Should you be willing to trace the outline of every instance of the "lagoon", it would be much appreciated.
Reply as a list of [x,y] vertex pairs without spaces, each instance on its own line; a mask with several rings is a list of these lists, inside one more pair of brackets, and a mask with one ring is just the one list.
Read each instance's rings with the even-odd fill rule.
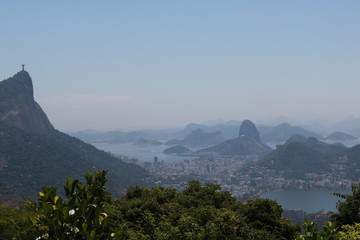
[[264,198],[268,198],[277,201],[283,208],[288,209],[301,209],[309,213],[321,211],[327,211],[325,212],[331,211],[336,212],[336,203],[342,199],[338,197],[330,194],[334,192],[339,192],[347,194],[351,194],[350,190],[329,191],[325,190],[294,190],[292,191],[284,191],[268,192],[264,193],[259,197]]

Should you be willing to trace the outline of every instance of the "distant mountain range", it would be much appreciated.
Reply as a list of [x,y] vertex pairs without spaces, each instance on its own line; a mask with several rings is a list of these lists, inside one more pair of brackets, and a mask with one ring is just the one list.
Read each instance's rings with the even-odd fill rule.
[[225,138],[220,131],[212,132],[208,133],[198,128],[189,133],[183,140],[178,140],[174,139],[167,142],[166,141],[166,145],[174,145],[195,146],[208,146],[217,144],[225,140]]
[[274,127],[267,127],[259,128],[261,132],[261,138],[262,138],[264,142],[268,143],[277,144],[281,144],[285,142],[293,135],[300,135],[307,138],[308,137],[310,137],[323,138],[317,134],[313,132],[308,131],[298,126],[293,126],[287,123],[283,123],[279,125]]
[[[207,126],[209,125],[190,123],[183,129],[179,130],[173,129],[136,131],[128,132],[117,131],[99,132],[91,130],[87,130],[70,133],[71,135],[79,138],[88,143],[133,143],[140,139],[143,139],[168,141],[168,145],[174,144],[189,145],[211,145],[216,144],[226,139],[232,139],[238,137],[238,129],[242,122],[236,121],[231,121],[223,123],[219,123],[215,125]],[[287,123],[283,123],[275,127],[269,126],[260,126],[257,128],[260,134],[262,141],[274,145],[283,143],[294,134],[306,137],[315,137],[319,139],[323,139],[322,136],[314,132],[306,130],[299,126],[293,126]],[[197,137],[202,139],[197,143],[191,143],[190,137],[194,139]],[[218,136],[207,134],[206,137],[204,133],[216,133]],[[181,142],[182,140],[177,139],[182,139],[186,142]],[[190,136],[194,134],[199,136]],[[193,131],[199,131],[197,133]]]
[[347,134],[343,132],[334,132],[332,133],[325,138],[324,140],[331,141],[349,141],[356,140],[357,138],[351,135]]
[[347,119],[342,121],[335,124],[329,125],[320,124],[320,123],[307,124],[301,125],[305,128],[309,130],[315,131],[324,135],[328,135],[333,132],[336,131],[344,132],[344,133],[360,138],[360,118],[349,118]]
[[[184,139],[193,131],[199,129],[207,133],[216,132],[220,132],[225,139],[230,139],[237,138],[239,126],[243,122],[239,121],[229,121],[217,120],[215,121],[210,121],[205,124],[190,123],[185,128],[181,129],[144,130],[140,131],[133,131],[129,132],[119,131],[99,132],[91,130],[87,130],[70,133],[71,135],[79,138],[88,143],[133,143],[142,138],[152,140],[159,140],[163,142],[170,141],[168,144],[183,144],[179,141],[174,139]],[[284,122],[276,126],[262,125],[256,126],[263,142],[272,146],[285,143],[292,135],[300,135],[306,137],[315,137],[320,140],[341,142],[352,141],[356,141],[360,136],[360,119],[351,119],[331,126],[327,126],[319,124],[303,125],[294,126],[286,122]],[[335,135],[336,139],[332,136],[330,136],[331,140],[323,137],[335,131],[350,135],[348,137],[341,137]],[[355,136],[356,140],[350,140],[350,136]],[[348,144],[356,144],[356,142]],[[280,119],[284,121],[286,119]]]
[[183,138],[191,132],[197,129],[200,129],[206,132],[221,132],[226,139],[234,138],[237,137],[238,130],[240,125],[241,125],[241,121],[229,121],[227,122],[221,123],[213,125],[209,125],[192,123],[188,124],[184,129],[174,132],[174,135],[178,138]]
[[132,143],[136,141],[141,138],[149,139],[154,140],[165,140],[169,141],[175,139],[183,139],[193,131],[199,129],[206,133],[219,132],[222,134],[225,139],[233,138],[237,136],[238,129],[241,122],[235,121],[230,121],[225,123],[209,126],[202,124],[197,124],[193,123],[189,124],[183,129],[174,129],[152,130],[134,131],[126,132],[122,131],[118,131],[100,132],[92,130],[86,130],[75,132],[70,133],[70,135],[77,137],[88,143],[97,143],[101,142],[106,143]]
[[108,189],[116,196],[122,195],[129,186],[136,185],[148,185],[149,174],[143,169],[135,165],[129,164],[75,138],[55,130],[42,109],[34,100],[31,76],[25,71],[21,71],[8,79],[0,82],[0,202],[16,202],[20,200],[36,197],[42,186],[47,185],[62,186],[67,176],[74,177],[82,176],[86,171],[92,172],[98,169],[104,169],[109,171],[108,176],[109,181],[107,185]]
[[339,131],[341,131],[345,133],[359,137],[360,137],[360,119],[358,118],[355,118],[351,119],[345,120],[334,125],[330,127],[331,130],[335,129]]
[[93,130],[82,130],[84,131],[73,132],[69,134],[80,139],[88,143],[109,143],[113,144],[130,143],[128,142],[133,143],[140,139],[149,139],[149,135],[141,131],[128,132],[116,131],[100,132]]

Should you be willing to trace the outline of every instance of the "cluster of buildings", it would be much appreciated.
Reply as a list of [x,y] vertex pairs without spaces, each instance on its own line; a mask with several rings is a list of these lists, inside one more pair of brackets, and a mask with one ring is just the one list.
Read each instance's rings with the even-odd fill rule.
[[229,156],[227,157],[209,154],[201,156],[197,158],[174,162],[170,161],[159,161],[156,156],[153,162],[137,163],[140,164],[153,174],[159,176],[157,184],[167,187],[175,188],[181,191],[187,186],[188,181],[194,179],[199,180],[203,183],[213,183],[220,184],[222,189],[230,192],[239,199],[246,200],[260,195],[260,193],[277,190],[300,189],[326,189],[330,190],[349,189],[354,181],[346,177],[345,168],[347,158],[340,158],[332,164],[332,171],[325,173],[305,173],[303,179],[293,178],[291,170],[285,171],[278,171],[263,167],[257,166],[247,167],[249,163],[258,161],[257,155],[241,156]]

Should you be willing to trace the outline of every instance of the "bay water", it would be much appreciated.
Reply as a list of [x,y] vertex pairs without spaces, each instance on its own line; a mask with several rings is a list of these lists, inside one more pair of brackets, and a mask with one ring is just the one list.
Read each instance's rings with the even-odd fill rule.
[[[154,157],[158,157],[158,161],[179,161],[187,159],[194,159],[194,157],[187,157],[172,155],[168,155],[163,153],[164,150],[170,146],[164,145],[156,145],[138,146],[131,143],[119,144],[97,143],[92,143],[95,147],[101,150],[112,153],[116,155],[121,155],[137,159],[142,162],[154,162]],[[189,148],[190,150],[195,151],[202,148]]]

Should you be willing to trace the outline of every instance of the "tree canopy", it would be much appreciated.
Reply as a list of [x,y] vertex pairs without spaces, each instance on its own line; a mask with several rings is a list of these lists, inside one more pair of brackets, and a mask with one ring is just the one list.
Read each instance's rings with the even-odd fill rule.
[[43,187],[43,191],[39,193],[39,199],[35,201],[29,201],[26,205],[26,210],[14,208],[7,205],[0,205],[0,239],[40,240],[49,239],[65,240],[76,239],[92,240],[123,239],[178,239],[182,240],[195,239],[232,239],[249,240],[262,239],[277,240],[281,239],[310,240],[341,240],[360,239],[360,221],[359,216],[360,184],[353,184],[353,195],[334,194],[346,199],[338,204],[338,212],[332,217],[335,224],[331,222],[319,229],[312,221],[305,220],[302,235],[299,226],[291,224],[288,220],[281,217],[282,207],[273,200],[265,199],[253,199],[245,203],[237,200],[227,191],[222,191],[220,185],[209,183],[203,185],[198,181],[190,181],[184,191],[179,192],[174,189],[161,187],[148,188],[137,186],[130,187],[122,198],[114,200],[105,189],[107,171],[97,171],[93,174],[85,173],[85,183],[68,178],[64,187],[65,197],[61,197],[54,186]]
[[[137,186],[130,187],[121,199],[112,199],[109,193],[105,190],[106,176],[106,171],[97,171],[93,174],[85,173],[85,183],[68,178],[64,187],[65,197],[61,197],[54,186],[43,187],[38,200],[29,202],[27,206],[27,211],[14,209],[8,213],[8,219],[12,219],[18,215],[24,216],[24,220],[13,223],[13,229],[9,229],[7,239],[94,239],[98,240],[107,239],[244,239],[291,239],[295,237],[295,233],[298,228],[285,219],[281,218],[282,208],[274,201],[266,199],[257,199],[244,203],[237,200],[227,191],[222,191],[218,184],[207,184],[203,185],[198,181],[190,181],[187,187],[183,192],[179,192],[174,189],[160,187],[148,188]],[[7,226],[0,221],[0,228]]]

